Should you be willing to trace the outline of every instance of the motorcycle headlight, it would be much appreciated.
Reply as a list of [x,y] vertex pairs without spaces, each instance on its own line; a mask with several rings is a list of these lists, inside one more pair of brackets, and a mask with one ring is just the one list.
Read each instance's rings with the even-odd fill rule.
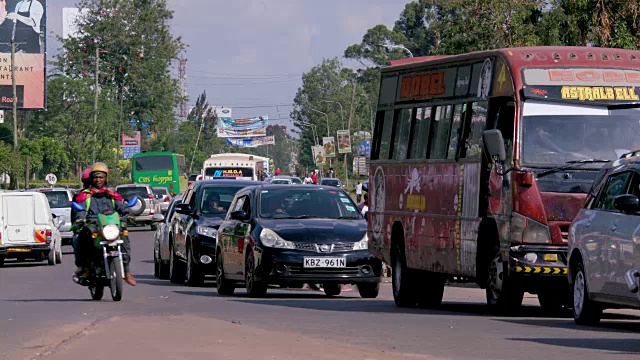
[[353,250],[367,250],[368,248],[368,235],[365,233],[364,237],[359,241],[355,243],[354,244]]
[[260,240],[263,245],[267,247],[276,248],[294,249],[295,247],[294,243],[283,239],[276,233],[272,230],[266,228],[261,231],[260,236]]
[[116,240],[120,234],[120,231],[117,225],[113,224],[109,224],[102,228],[102,233],[105,239],[109,241]]
[[196,229],[196,233],[200,235],[206,236],[214,238],[217,238],[217,231],[216,229],[204,226],[197,226]]

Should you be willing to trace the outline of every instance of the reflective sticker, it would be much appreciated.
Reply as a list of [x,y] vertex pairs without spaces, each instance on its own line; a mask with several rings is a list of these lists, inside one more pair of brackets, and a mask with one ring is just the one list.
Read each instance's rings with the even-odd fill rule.
[[350,211],[356,211],[354,207],[352,206],[346,206],[346,209]]
[[340,200],[345,203],[350,203],[349,199],[345,198],[341,198]]

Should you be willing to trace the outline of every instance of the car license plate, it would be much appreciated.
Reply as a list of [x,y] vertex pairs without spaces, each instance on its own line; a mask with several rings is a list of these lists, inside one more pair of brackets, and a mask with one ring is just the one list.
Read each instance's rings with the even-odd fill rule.
[[30,252],[33,250],[30,248],[11,248],[7,249],[7,252],[12,252],[19,253]]
[[304,268],[339,268],[346,267],[346,259],[337,257],[336,258],[328,257],[304,257]]

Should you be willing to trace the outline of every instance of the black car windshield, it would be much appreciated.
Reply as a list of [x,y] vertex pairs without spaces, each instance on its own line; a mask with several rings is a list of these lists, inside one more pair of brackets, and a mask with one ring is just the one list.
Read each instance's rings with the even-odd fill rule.
[[226,214],[236,193],[244,187],[242,186],[234,186],[236,187],[228,186],[217,186],[213,187],[207,187],[203,189],[201,204],[201,213],[205,215],[219,215]]
[[[590,159],[615,160],[623,154],[640,148],[640,109],[609,109],[602,107],[592,107],[584,113],[567,115],[552,111],[547,112],[554,115],[538,114],[528,117],[525,111],[522,124],[522,163],[528,165],[548,165],[563,164],[569,161],[578,161]],[[601,167],[602,163],[591,165]]]
[[68,197],[68,193],[65,191],[47,191],[43,192],[46,196],[50,206],[50,208],[64,208],[71,207],[71,203]]
[[322,188],[318,189],[276,189],[262,190],[260,194],[260,210],[259,215],[262,218],[279,219],[296,219],[317,218],[340,219],[361,219],[361,216],[355,203],[343,192],[339,190]]
[[339,180],[331,179],[323,179],[321,182],[322,185],[324,185],[336,187],[340,185],[340,181]]

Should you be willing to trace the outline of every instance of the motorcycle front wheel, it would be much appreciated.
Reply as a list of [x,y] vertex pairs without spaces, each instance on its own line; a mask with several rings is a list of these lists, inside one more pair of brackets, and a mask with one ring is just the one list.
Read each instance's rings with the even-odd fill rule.
[[119,301],[122,299],[123,285],[123,271],[122,264],[119,258],[118,257],[109,259],[110,281],[110,287],[112,299],[115,301]]

